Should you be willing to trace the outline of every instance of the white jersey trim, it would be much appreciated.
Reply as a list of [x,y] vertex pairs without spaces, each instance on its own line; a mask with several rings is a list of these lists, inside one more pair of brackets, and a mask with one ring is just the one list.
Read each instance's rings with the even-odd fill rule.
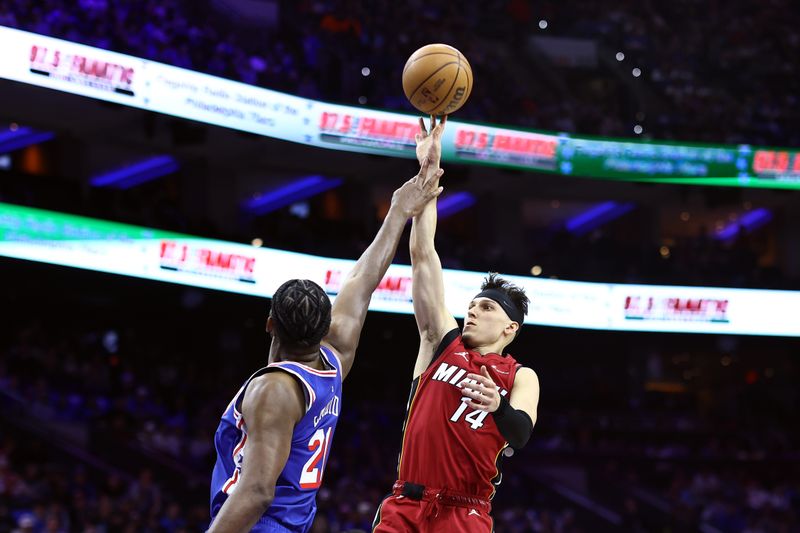
[[278,368],[291,374],[300,380],[305,387],[308,393],[306,396],[306,408],[305,413],[307,413],[316,400],[316,396],[313,388],[299,372],[287,366],[288,365],[297,365],[305,370],[309,370],[305,366],[297,363],[289,362],[277,362],[269,365],[267,368]]
[[328,358],[325,350],[321,346],[320,351],[322,356],[330,366],[332,366],[337,370],[343,369],[341,361],[336,353],[333,349],[328,347],[327,349],[330,353],[335,359],[338,365],[334,365]]

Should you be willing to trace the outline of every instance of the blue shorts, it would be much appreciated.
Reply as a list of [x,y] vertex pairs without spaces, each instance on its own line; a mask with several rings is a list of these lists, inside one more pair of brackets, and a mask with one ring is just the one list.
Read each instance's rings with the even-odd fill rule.
[[251,530],[251,533],[306,533],[310,528],[310,524],[306,527],[302,529],[289,529],[280,524],[280,523],[269,517],[263,516],[254,526]]

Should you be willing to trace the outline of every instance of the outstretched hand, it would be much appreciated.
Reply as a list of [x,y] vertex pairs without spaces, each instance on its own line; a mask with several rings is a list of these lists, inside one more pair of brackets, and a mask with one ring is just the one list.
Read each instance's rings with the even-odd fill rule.
[[419,173],[408,181],[394,192],[392,199],[392,205],[400,209],[407,218],[420,214],[427,203],[441,194],[443,188],[438,185],[438,181],[444,172],[442,169],[432,169],[432,161],[426,157],[422,162]]
[[433,170],[439,167],[441,158],[441,140],[447,120],[447,116],[445,115],[439,118],[438,125],[436,116],[432,115],[430,116],[431,127],[429,131],[426,127],[424,117],[419,117],[420,132],[415,135],[416,147],[416,153],[418,161],[421,166],[425,158],[431,160]]

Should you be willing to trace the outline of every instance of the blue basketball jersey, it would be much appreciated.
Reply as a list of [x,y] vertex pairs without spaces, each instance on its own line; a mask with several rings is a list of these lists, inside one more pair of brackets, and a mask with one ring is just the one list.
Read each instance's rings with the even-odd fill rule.
[[293,532],[307,532],[311,527],[316,511],[315,497],[321,484],[340,410],[342,378],[340,360],[329,348],[321,347],[321,357],[329,369],[317,370],[299,363],[286,361],[273,363],[255,372],[240,389],[226,408],[215,434],[215,443],[217,458],[212,477],[211,490],[211,517],[213,521],[226,499],[236,488],[241,475],[243,460],[247,450],[247,424],[241,413],[242,402],[248,385],[255,378],[268,372],[279,371],[287,372],[296,378],[301,385],[305,396],[306,412],[294,429],[290,454],[283,470],[277,480],[274,500],[253,531],[279,531],[283,529]]

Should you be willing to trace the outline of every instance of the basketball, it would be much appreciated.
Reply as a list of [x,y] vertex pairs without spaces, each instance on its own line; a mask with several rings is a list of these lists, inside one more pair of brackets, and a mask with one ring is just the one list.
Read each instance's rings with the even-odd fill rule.
[[413,106],[424,114],[437,116],[450,114],[462,107],[471,93],[473,77],[471,68],[465,56],[452,46],[441,44],[430,44],[420,48],[411,55],[407,61],[402,74],[402,82],[405,95]]

